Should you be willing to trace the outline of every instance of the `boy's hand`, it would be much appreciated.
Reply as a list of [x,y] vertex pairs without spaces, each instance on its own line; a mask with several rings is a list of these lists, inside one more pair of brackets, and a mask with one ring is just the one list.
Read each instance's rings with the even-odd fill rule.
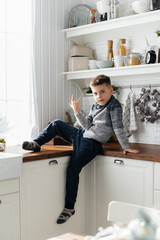
[[74,100],[74,95],[72,94],[71,104],[70,102],[69,104],[73,110],[76,115],[79,111],[79,105],[78,107],[79,102],[81,99],[80,97],[78,100]]
[[126,156],[127,153],[132,153],[137,154],[141,151],[135,149],[129,148],[127,148],[123,150],[123,152]]

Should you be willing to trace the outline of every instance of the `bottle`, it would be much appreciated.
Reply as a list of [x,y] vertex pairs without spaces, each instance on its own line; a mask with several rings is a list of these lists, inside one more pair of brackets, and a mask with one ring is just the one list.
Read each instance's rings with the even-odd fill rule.
[[114,18],[118,18],[119,16],[119,1],[115,0],[114,0],[113,4],[114,2]]
[[108,61],[112,61],[113,59],[113,41],[112,40],[108,40],[107,44],[108,42],[108,54],[107,59]]
[[110,20],[111,18],[111,4],[110,0],[107,0],[107,20]]
[[125,56],[126,56],[126,39],[121,39],[120,38],[119,43],[118,55]]
[[111,19],[118,18],[119,16],[119,1],[117,0],[111,0],[110,5],[110,9]]
[[[119,43],[118,55],[122,56],[126,56],[126,39],[121,39],[120,38]],[[124,62],[123,61],[123,66],[125,66]]]
[[90,17],[90,23],[96,23],[96,10],[95,9],[91,9],[90,11],[89,9]]

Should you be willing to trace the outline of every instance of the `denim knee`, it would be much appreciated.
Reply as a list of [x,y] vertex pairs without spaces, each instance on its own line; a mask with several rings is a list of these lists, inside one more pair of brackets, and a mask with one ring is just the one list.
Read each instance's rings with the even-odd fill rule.
[[59,119],[55,119],[57,120],[54,120],[50,123],[53,125],[58,125],[63,123],[63,121]]

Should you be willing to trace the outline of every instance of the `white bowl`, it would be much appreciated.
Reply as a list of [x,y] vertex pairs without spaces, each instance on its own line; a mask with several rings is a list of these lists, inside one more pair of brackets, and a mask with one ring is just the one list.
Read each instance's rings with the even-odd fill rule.
[[113,61],[96,61],[96,64],[98,68],[109,68],[113,66]]
[[98,68],[96,64],[96,60],[89,60],[89,69],[97,69]]
[[149,10],[149,3],[147,1],[141,0],[135,0],[137,1],[133,1],[131,5],[133,9],[136,13],[142,13],[150,11]]

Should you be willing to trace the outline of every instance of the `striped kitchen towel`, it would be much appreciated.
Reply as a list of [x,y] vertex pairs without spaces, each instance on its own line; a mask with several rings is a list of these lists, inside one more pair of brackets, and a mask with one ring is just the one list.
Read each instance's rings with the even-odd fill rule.
[[126,102],[125,107],[123,111],[123,123],[125,132],[127,137],[131,136],[138,128],[137,123],[135,110],[134,101],[134,92],[130,92],[128,95]]

